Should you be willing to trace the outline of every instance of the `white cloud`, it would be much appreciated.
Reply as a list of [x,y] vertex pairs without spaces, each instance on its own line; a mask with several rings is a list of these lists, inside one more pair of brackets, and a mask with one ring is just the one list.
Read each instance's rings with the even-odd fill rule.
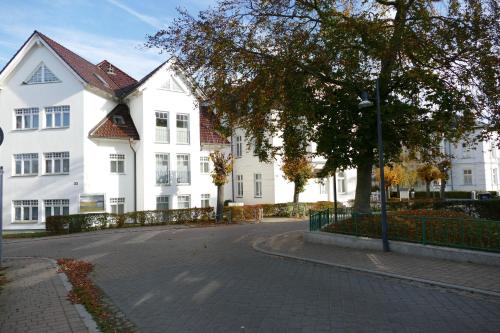
[[121,9],[140,20],[141,21],[153,27],[158,29],[162,29],[166,27],[160,22],[160,20],[152,16],[147,15],[139,12],[122,3],[117,0],[107,0],[107,2]]

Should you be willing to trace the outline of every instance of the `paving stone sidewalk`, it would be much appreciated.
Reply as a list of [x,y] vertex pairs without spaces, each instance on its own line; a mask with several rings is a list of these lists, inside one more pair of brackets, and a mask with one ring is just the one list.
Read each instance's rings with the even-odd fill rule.
[[67,292],[61,279],[57,272],[56,264],[49,260],[43,259],[19,258],[21,259],[7,259],[3,261],[3,266],[8,268],[4,270],[8,283],[2,287],[0,293],[0,332],[7,332],[12,333],[21,332],[25,333],[32,332],[40,333],[44,332],[57,333],[69,332],[78,333],[88,332],[87,328],[80,317],[75,307],[66,298]]
[[303,231],[292,231],[269,238],[254,245],[256,249],[278,255],[287,256],[353,268],[397,275],[412,278],[434,281],[440,283],[481,290],[491,294],[500,294],[500,267],[467,263],[463,263],[399,254],[390,252],[358,250],[334,246],[306,243],[303,239]]

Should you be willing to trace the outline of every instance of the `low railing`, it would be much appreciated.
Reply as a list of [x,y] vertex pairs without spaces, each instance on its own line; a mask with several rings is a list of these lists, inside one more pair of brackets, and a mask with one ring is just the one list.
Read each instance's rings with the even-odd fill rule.
[[310,211],[309,215],[310,217],[310,228],[309,226],[310,231],[318,231],[329,224],[336,223],[340,222],[352,217],[353,212],[352,208],[348,207],[340,207],[335,210],[334,208],[330,208],[318,211]]
[[185,129],[177,128],[176,143],[179,144],[189,144],[190,142],[190,135],[189,130]]
[[156,126],[155,135],[155,141],[159,143],[169,143],[170,139],[170,132],[168,127],[166,127]]
[[[457,217],[415,216],[391,211],[388,215],[388,239],[393,240],[432,245],[496,252],[500,252],[500,221]],[[363,214],[351,212],[350,216],[342,215],[336,222],[332,220],[331,209],[310,213],[310,231],[324,230],[329,232],[376,238],[381,238],[381,231],[380,214]]]

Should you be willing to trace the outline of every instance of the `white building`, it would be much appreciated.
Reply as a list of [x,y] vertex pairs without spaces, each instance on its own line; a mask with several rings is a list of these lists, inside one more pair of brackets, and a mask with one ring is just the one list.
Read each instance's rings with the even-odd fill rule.
[[207,113],[200,110],[197,97],[187,79],[166,62],[138,82],[107,61],[94,65],[42,34],[35,31],[0,73],[0,125],[5,133],[5,140],[0,149],[0,165],[4,166],[4,230],[43,229],[46,216],[84,212],[119,212],[165,208],[181,208],[215,205],[216,189],[210,181],[208,155],[211,150],[226,146],[228,142],[214,131]]
[[495,143],[495,138],[488,140],[483,140],[472,146],[462,141],[457,144],[452,144],[448,142],[443,142],[443,148],[445,153],[452,156],[451,163],[451,168],[449,172],[449,177],[446,188],[447,191],[500,191],[500,176],[499,172],[500,168],[500,152]]
[[[288,181],[283,177],[282,160],[278,155],[275,160],[268,163],[260,162],[258,156],[254,155],[251,139],[245,138],[245,131],[241,129],[235,129],[232,138],[232,154],[234,158],[233,176],[232,187],[229,191],[233,193],[233,201],[249,204],[284,203],[293,201],[294,184]],[[304,191],[299,196],[299,202],[334,201],[333,186],[333,176],[322,179],[315,178],[310,179]],[[356,169],[349,169],[344,171],[338,171],[336,175],[337,181],[337,200],[344,203],[354,199],[356,184]],[[322,157],[314,157],[312,161],[315,171],[320,171],[326,162]],[[272,138],[272,146],[277,147],[282,146],[282,139],[277,136]],[[311,144],[309,149],[310,154],[315,152],[315,145]]]

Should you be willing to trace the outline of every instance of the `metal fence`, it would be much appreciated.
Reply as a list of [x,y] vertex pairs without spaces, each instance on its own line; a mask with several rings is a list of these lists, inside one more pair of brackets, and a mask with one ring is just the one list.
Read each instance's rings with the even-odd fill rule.
[[[459,248],[496,252],[500,252],[500,221],[455,217],[417,216],[403,214],[396,212],[388,212],[388,239],[408,242]],[[343,209],[339,209],[336,222],[332,215],[334,210],[329,209],[310,213],[310,231],[322,231],[376,238],[380,238],[381,232],[380,214],[376,213],[370,214],[362,214]]]

